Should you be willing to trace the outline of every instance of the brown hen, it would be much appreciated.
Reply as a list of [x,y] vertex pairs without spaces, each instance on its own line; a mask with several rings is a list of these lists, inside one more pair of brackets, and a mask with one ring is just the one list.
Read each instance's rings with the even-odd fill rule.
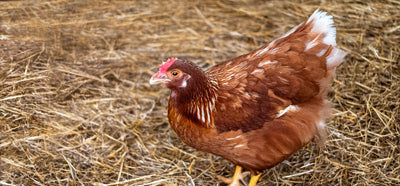
[[325,121],[330,113],[330,104],[326,97],[336,68],[343,60],[346,53],[336,47],[336,30],[334,26],[332,17],[325,12],[316,9],[309,19],[269,44],[258,49],[248,54],[223,62],[204,71],[188,60],[172,58],[161,65],[159,70],[150,80],[151,84],[162,82],[171,90],[168,108],[168,116],[170,124],[174,130],[183,141],[196,149],[218,155],[232,162],[237,165],[232,185],[239,184],[238,179],[242,168],[249,170],[253,174],[249,185],[255,185],[264,169],[270,168],[281,162],[316,137],[322,144],[326,136]]

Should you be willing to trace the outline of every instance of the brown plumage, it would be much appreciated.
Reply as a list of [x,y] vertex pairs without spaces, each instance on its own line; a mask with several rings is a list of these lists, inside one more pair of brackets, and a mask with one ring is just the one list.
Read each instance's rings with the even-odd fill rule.
[[[168,118],[172,127],[185,143],[199,150],[218,155],[255,174],[259,174],[262,170],[273,167],[304,146],[316,137],[322,142],[325,138],[325,119],[330,115],[330,105],[326,97],[335,69],[343,60],[345,53],[336,47],[336,31],[333,25],[332,17],[321,11],[317,10],[310,18],[283,36],[264,46],[248,54],[223,62],[204,71],[190,61],[172,58],[160,66],[160,71],[151,78],[150,83],[163,82],[171,91],[168,108]],[[251,180],[254,185],[258,177]]]

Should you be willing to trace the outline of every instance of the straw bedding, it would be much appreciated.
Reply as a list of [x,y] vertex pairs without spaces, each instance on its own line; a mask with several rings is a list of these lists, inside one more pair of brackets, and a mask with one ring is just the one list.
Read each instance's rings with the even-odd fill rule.
[[[169,91],[161,86],[150,86],[147,81],[157,69],[158,64],[170,57],[187,58],[205,68],[227,59],[246,53],[273,40],[304,20],[318,7],[333,15],[337,29],[337,40],[340,47],[349,53],[345,61],[338,69],[330,96],[334,108],[333,115],[328,122],[330,135],[325,145],[321,149],[312,143],[272,169],[266,170],[260,180],[259,185],[356,185],[383,185],[400,184],[400,129],[399,124],[400,94],[400,2],[395,0],[360,1],[210,1],[72,1],[60,0],[47,2],[37,1],[2,1],[0,6],[0,185],[220,185],[216,175],[229,176],[233,175],[234,165],[216,156],[197,151],[183,144],[169,127],[166,112]],[[247,183],[249,177],[245,177],[243,183]]]

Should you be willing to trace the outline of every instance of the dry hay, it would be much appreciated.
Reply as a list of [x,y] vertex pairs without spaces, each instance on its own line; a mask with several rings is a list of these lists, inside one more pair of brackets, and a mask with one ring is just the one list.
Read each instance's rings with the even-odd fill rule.
[[41,1],[14,1],[0,2],[0,119],[0,185],[114,185],[118,184],[137,185],[214,185],[218,182],[217,175],[231,176],[234,168],[232,164],[216,156],[197,151],[183,144],[171,130],[167,123],[166,112],[168,90],[159,86],[149,86],[148,80],[160,62],[172,56],[190,59],[206,68],[219,62],[243,54],[269,42],[305,19],[319,6],[333,15],[338,29],[338,45],[349,53],[344,64],[339,67],[330,97],[334,104],[334,115],[329,121],[330,136],[322,150],[311,144],[271,170],[267,170],[261,178],[260,185],[269,184],[290,185],[294,184],[349,185],[381,185],[400,184],[399,127],[399,109],[400,2],[395,0],[365,1],[200,1],[192,2],[176,1],[76,1],[57,0],[49,2]]

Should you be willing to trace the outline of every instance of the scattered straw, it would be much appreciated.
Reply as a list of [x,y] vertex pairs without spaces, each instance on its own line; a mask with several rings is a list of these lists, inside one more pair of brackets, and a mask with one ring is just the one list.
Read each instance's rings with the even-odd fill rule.
[[194,150],[181,142],[167,124],[166,111],[168,90],[159,86],[149,86],[148,81],[161,62],[171,57],[188,58],[205,68],[227,59],[246,53],[270,41],[304,20],[318,7],[333,15],[337,28],[339,46],[349,53],[344,64],[339,67],[330,97],[334,104],[334,114],[329,123],[330,135],[325,146],[319,150],[314,144],[310,144],[273,169],[265,171],[259,185],[273,184],[286,185],[298,184],[323,185],[400,185],[400,129],[399,125],[400,93],[399,45],[400,41],[400,3],[393,0],[369,1],[195,1],[59,1],[11,1],[1,2],[0,13],[0,185],[214,185],[218,183],[217,175],[232,176],[234,165],[216,156]]

